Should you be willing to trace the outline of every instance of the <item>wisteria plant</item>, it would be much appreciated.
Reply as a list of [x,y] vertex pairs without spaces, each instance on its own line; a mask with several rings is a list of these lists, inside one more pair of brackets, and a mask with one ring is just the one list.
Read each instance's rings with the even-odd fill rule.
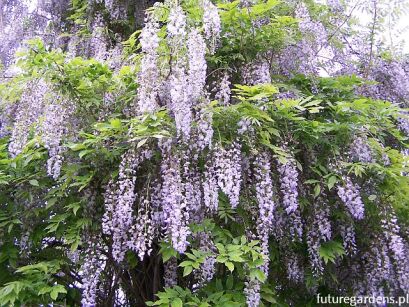
[[[366,1],[373,28],[360,29],[351,16],[359,4],[342,1],[241,0],[229,1],[189,0],[156,2],[146,10],[142,28],[138,29],[138,11],[123,1],[74,1],[58,15],[60,26],[52,29],[54,40],[44,33],[37,38],[21,42],[13,63],[6,62],[0,89],[0,306],[250,306],[315,306],[317,294],[340,296],[403,296],[409,293],[409,110],[409,60],[395,49],[389,49],[377,38],[386,15],[383,1]],[[18,12],[30,9],[11,2],[6,5],[20,9],[3,11],[12,22]]]

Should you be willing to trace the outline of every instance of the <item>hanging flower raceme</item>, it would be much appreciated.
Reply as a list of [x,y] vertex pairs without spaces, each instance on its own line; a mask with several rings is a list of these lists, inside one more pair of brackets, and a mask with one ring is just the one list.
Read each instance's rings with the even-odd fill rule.
[[366,138],[360,137],[356,137],[352,143],[351,142],[349,154],[352,160],[352,161],[356,161],[365,163],[369,163],[373,162],[373,158],[372,151],[370,147],[367,142]]
[[189,68],[188,73],[189,98],[192,100],[193,104],[197,104],[198,100],[203,94],[203,90],[205,86],[206,80],[206,72],[207,66],[205,56],[206,49],[206,45],[204,40],[202,36],[196,29],[192,29],[188,35],[187,45],[188,49],[188,64]]
[[[277,165],[279,176],[280,189],[282,198],[282,206],[288,216],[282,217],[285,221],[285,227],[289,229],[290,235],[293,240],[296,239],[301,240],[303,231],[303,226],[299,207],[298,198],[298,173],[296,165],[296,161],[291,157],[284,162],[278,160]],[[285,151],[286,149],[282,149]]]
[[254,168],[256,195],[259,207],[259,215],[258,219],[260,228],[264,231],[268,233],[270,232],[273,223],[275,206],[273,199],[273,195],[271,174],[271,167],[270,156],[265,151],[256,157],[254,164]]
[[297,283],[301,282],[304,278],[304,272],[302,267],[301,266],[299,257],[292,251],[285,253],[285,258],[287,274],[287,278],[291,281],[295,283]]
[[206,98],[207,105],[199,105],[199,109],[196,113],[197,133],[197,141],[195,144],[199,150],[204,150],[207,146],[210,150],[212,148],[212,144],[214,131],[212,126],[213,118],[213,114],[211,110],[207,108],[209,100]]
[[142,197],[139,206],[138,212],[135,221],[130,230],[130,237],[128,243],[128,249],[135,251],[138,255],[141,261],[144,259],[145,255],[149,256],[152,250],[152,245],[154,237],[154,227],[151,216],[150,207],[150,202],[146,198]]
[[204,206],[211,212],[217,212],[218,206],[218,188],[219,190],[217,179],[217,174],[216,169],[214,163],[210,160],[208,160],[205,165],[203,184],[203,192]]
[[144,160],[149,159],[152,155],[151,151],[148,150],[138,153],[133,149],[131,149],[123,155],[119,170],[118,180],[116,184],[116,192],[112,191],[113,184],[111,182],[108,186],[105,195],[105,211],[103,219],[103,227],[104,233],[111,235],[113,240],[112,247],[112,253],[113,257],[117,262],[121,262],[124,258],[125,252],[127,251],[130,231],[134,221],[133,212],[133,207],[136,197],[135,191],[136,175],[136,170]]
[[348,255],[352,255],[356,253],[357,250],[356,245],[355,233],[354,228],[352,224],[348,224],[350,225],[341,225],[340,228],[340,233],[343,240],[343,246],[345,250]]
[[197,162],[194,155],[193,155],[188,151],[184,153],[182,161],[183,166],[182,179],[182,185],[183,197],[188,205],[189,212],[188,213],[190,223],[194,223],[199,224],[203,221],[204,217],[204,212],[202,206],[202,187],[201,176],[198,169],[196,164]]
[[38,121],[43,111],[44,106],[46,102],[47,94],[49,91],[49,87],[43,80],[37,80],[27,84],[27,88],[23,93],[17,106],[17,110],[8,149],[10,153],[13,157],[21,153],[28,140],[29,132],[33,125],[38,123]]
[[260,303],[261,295],[260,296],[261,283],[257,279],[253,279],[253,280],[246,281],[245,284],[244,293],[246,297],[247,306],[250,307],[258,307]]
[[254,164],[254,170],[256,194],[259,210],[259,215],[257,219],[257,231],[261,246],[265,261],[261,267],[261,269],[267,277],[268,273],[269,257],[269,252],[268,248],[269,244],[269,236],[273,225],[275,205],[273,199],[273,195],[271,173],[271,157],[267,152],[263,152],[256,157]]
[[230,102],[231,91],[230,87],[231,83],[229,80],[230,78],[229,73],[225,72],[222,77],[222,78],[219,83],[216,87],[216,92],[215,96],[216,100],[218,100],[221,105],[228,105]]
[[167,287],[172,287],[176,285],[177,285],[177,267],[178,269],[177,258],[173,257],[164,263],[164,277],[163,275],[164,282],[164,286]]
[[44,115],[39,128],[44,147],[48,150],[49,158],[47,161],[47,174],[56,180],[59,176],[63,160],[63,149],[61,145],[62,138],[68,133],[68,128],[66,123],[70,121],[70,115],[74,113],[75,107],[69,100],[58,97],[54,97],[54,101],[45,106]]
[[397,279],[400,289],[407,293],[409,290],[409,261],[406,255],[408,254],[408,248],[400,234],[400,228],[397,222],[397,218],[391,208],[389,213],[385,213],[383,218],[381,222],[384,233],[385,238],[395,267]]
[[337,193],[340,198],[344,204],[347,208],[349,212],[354,218],[359,220],[364,218],[364,204],[362,201],[360,194],[360,189],[358,185],[353,183],[349,177],[346,177],[344,186],[339,185],[337,188]]
[[323,262],[319,252],[322,243],[330,240],[332,235],[331,226],[329,219],[329,209],[327,204],[322,200],[324,199],[320,199],[315,202],[313,206],[314,210],[313,215],[313,219],[311,227],[307,234],[307,240],[309,256],[310,261],[312,269],[314,275],[318,275],[322,274],[323,270]]
[[220,36],[221,28],[221,22],[217,7],[209,0],[202,0],[203,14],[203,23],[205,38],[209,41],[209,45],[210,53],[213,54],[217,46],[218,41]]
[[278,161],[278,169],[280,176],[280,185],[281,189],[283,206],[288,214],[295,212],[299,208],[298,199],[298,173],[294,159],[289,159],[285,163]]
[[202,232],[198,234],[199,244],[199,249],[200,251],[209,253],[210,255],[206,256],[204,262],[200,266],[200,268],[194,271],[197,282],[193,287],[196,290],[201,288],[207,283],[211,281],[216,272],[216,266],[215,268],[216,260],[216,256],[213,254],[215,250],[215,246],[208,232]]
[[242,179],[241,174],[242,170],[241,163],[241,146],[238,142],[234,142],[226,148],[219,146],[214,149],[214,154],[216,173],[218,185],[223,192],[228,196],[231,205],[234,209],[239,204],[239,200],[240,190]]
[[142,52],[141,69],[138,75],[138,81],[139,85],[137,97],[139,112],[154,112],[158,107],[157,99],[160,80],[160,72],[158,66],[158,54],[157,50],[159,46],[159,38],[158,34],[159,30],[159,25],[155,18],[154,14],[148,14],[143,28],[141,32],[140,39],[141,48]]
[[94,247],[86,250],[84,261],[81,267],[82,291],[82,298],[81,303],[83,307],[95,306],[97,302],[96,301],[99,281],[101,272],[104,270],[105,262],[98,254]]
[[161,166],[162,184],[161,196],[166,230],[167,235],[172,244],[173,248],[180,253],[184,253],[188,245],[187,239],[190,233],[188,226],[189,218],[189,214],[187,206],[188,204],[183,194],[183,187],[180,168],[180,160],[177,156],[170,152],[164,153],[164,155]]

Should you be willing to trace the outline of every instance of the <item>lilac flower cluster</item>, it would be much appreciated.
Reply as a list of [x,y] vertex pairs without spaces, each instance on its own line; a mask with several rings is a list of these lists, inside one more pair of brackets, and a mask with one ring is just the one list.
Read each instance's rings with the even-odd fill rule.
[[199,269],[194,271],[197,282],[194,286],[194,289],[199,289],[203,287],[207,283],[213,279],[215,273],[216,268],[215,266],[216,262],[216,258],[214,254],[213,254],[215,250],[214,243],[210,237],[209,233],[205,232],[201,232],[198,236],[199,236],[199,250],[210,253],[210,255],[206,257],[203,263],[201,264]]
[[142,197],[141,200],[138,211],[137,218],[135,222],[131,227],[130,232],[130,237],[128,243],[128,249],[135,251],[138,255],[141,261],[144,259],[145,255],[149,256],[152,251],[152,245],[154,237],[154,226],[150,214],[150,204],[148,200]]
[[135,189],[136,177],[136,173],[134,161],[136,160],[136,156],[135,152],[131,150],[124,154],[119,168],[118,188],[116,200],[117,200],[115,211],[113,212],[112,221],[113,227],[112,231],[113,241],[112,247],[113,258],[120,263],[123,260],[126,250],[128,239],[128,232],[131,227],[133,222],[133,218],[132,214],[133,210],[133,205],[136,198]]
[[99,281],[101,272],[104,270],[104,262],[98,257],[98,253],[92,249],[88,249],[85,256],[84,261],[81,267],[82,291],[82,296],[81,305],[87,307],[96,305],[96,301]]
[[42,114],[46,98],[49,88],[45,82],[40,80],[41,81],[31,83],[27,85],[27,89],[23,92],[17,107],[17,113],[15,116],[15,120],[8,149],[12,157],[18,155],[23,149],[27,142],[30,128],[35,124],[37,124],[41,114]]
[[300,260],[294,252],[290,252],[292,253],[287,253],[285,256],[286,267],[287,275],[288,280],[289,280],[295,283],[299,283],[303,281],[304,277],[304,272],[300,264]]
[[364,94],[377,99],[387,100],[397,104],[406,101],[409,97],[409,75],[407,71],[405,71],[403,63],[395,60],[391,61],[378,58],[372,64],[368,76],[371,79],[378,83],[367,87],[363,88]]
[[75,108],[73,104],[65,99],[58,99],[61,97],[54,97],[54,102],[46,106],[44,112],[44,118],[40,126],[41,137],[45,147],[48,151],[49,157],[47,161],[47,174],[56,180],[59,177],[63,159],[62,154],[63,149],[60,144],[62,139],[68,132],[68,128],[65,122],[70,122],[69,119],[70,115],[74,112]]
[[246,297],[247,306],[250,307],[258,307],[260,303],[261,296],[260,295],[261,283],[256,279],[253,280],[250,280],[245,282],[245,284],[244,293]]
[[373,162],[373,158],[372,151],[370,147],[367,142],[366,138],[360,137],[356,137],[350,146],[349,154],[352,160],[365,163],[369,163]]
[[158,67],[158,55],[157,50],[159,46],[159,39],[158,35],[159,29],[159,25],[153,14],[148,14],[143,28],[141,32],[140,39],[142,54],[141,67],[138,76],[138,83],[139,85],[137,98],[138,102],[139,111],[143,113],[146,112],[152,112],[156,110],[158,106],[157,102],[158,88],[158,82],[160,75]]
[[290,214],[298,210],[299,205],[298,202],[298,173],[295,162],[292,158],[284,163],[278,161],[278,169],[280,176],[280,184],[281,192],[283,197],[282,202],[287,214]]
[[345,250],[348,255],[354,255],[357,251],[356,243],[355,234],[354,228],[352,224],[348,225],[341,225],[340,228],[340,233],[343,240],[343,246]]
[[186,140],[190,135],[192,118],[191,101],[189,100],[187,88],[188,86],[188,77],[182,68],[178,66],[174,68],[170,81],[171,91],[170,89],[171,99],[171,109],[175,117],[176,128],[179,136],[181,136]]
[[204,173],[203,188],[203,194],[204,206],[211,212],[217,212],[218,206],[218,185],[216,169],[213,163],[210,160],[206,162]]
[[221,22],[217,7],[209,0],[202,0],[203,14],[203,26],[206,39],[209,41],[209,45],[210,53],[213,54],[217,46],[218,40],[220,36],[221,28]]
[[259,210],[259,215],[258,224],[262,232],[269,233],[272,227],[274,216],[275,204],[273,199],[273,195],[271,173],[271,159],[268,153],[264,152],[256,157],[254,164],[254,173],[255,179],[256,197],[258,202]]
[[360,189],[358,185],[353,183],[349,177],[346,177],[344,186],[339,185],[337,188],[337,193],[340,198],[344,204],[347,208],[349,212],[354,218],[359,220],[364,218],[364,205],[361,198],[360,193]]
[[169,153],[163,158],[161,167],[162,179],[163,180],[161,193],[162,205],[166,229],[166,233],[171,241],[173,248],[180,253],[184,253],[188,244],[187,238],[191,232],[188,227],[189,217],[189,213],[187,210],[187,201],[183,194],[183,188],[180,170],[180,160],[177,156],[173,156]]
[[251,120],[247,118],[244,118],[239,121],[237,125],[239,127],[237,131],[239,135],[243,135],[244,134],[247,132],[251,133],[254,132],[254,129],[252,125]]
[[[125,253],[128,247],[129,233],[134,222],[133,213],[133,207],[136,197],[135,191],[136,175],[136,170],[143,161],[150,158],[152,154],[150,150],[144,151],[138,154],[132,148],[122,156],[122,160],[119,167],[119,174],[117,183],[114,185],[112,182],[108,184],[105,195],[105,210],[102,227],[105,234],[112,235],[113,242],[112,245],[112,253],[113,257],[117,262],[121,262],[124,258]],[[112,190],[115,185],[116,190]]]
[[381,222],[384,233],[385,238],[395,267],[397,280],[402,291],[406,293],[409,291],[409,261],[407,257],[408,252],[408,248],[400,234],[400,228],[397,222],[397,218],[391,208],[389,213],[383,214],[385,215]]
[[190,99],[194,102],[192,103],[197,103],[198,99],[202,96],[206,81],[206,72],[207,66],[205,57],[206,45],[204,40],[201,34],[195,29],[194,29],[189,33],[187,42],[188,50],[188,61],[189,69],[188,73],[189,85],[188,83],[189,89],[188,88]]
[[[200,110],[196,113],[197,121],[196,119],[197,125],[197,147],[201,150],[207,147],[210,149],[212,148],[212,143],[214,131],[212,125],[213,119],[213,115],[212,111],[208,109],[204,106],[199,106]],[[208,102],[208,100],[205,101]]]
[[321,258],[319,252],[322,242],[325,242],[331,239],[332,232],[331,229],[331,225],[329,219],[329,209],[327,204],[320,199],[314,206],[313,221],[310,229],[307,234],[307,240],[309,256],[310,261],[312,269],[314,275],[321,275],[323,271],[323,263]]
[[94,58],[99,61],[103,61],[107,59],[108,51],[109,44],[107,36],[105,33],[105,23],[102,16],[99,13],[94,20],[91,26],[92,30],[92,34],[90,40],[90,47],[91,53]]
[[253,85],[268,83],[271,83],[270,68],[269,64],[265,61],[263,61],[259,60],[249,64],[242,67],[242,74],[243,82],[244,84]]
[[118,20],[122,19],[126,19],[127,15],[127,7],[125,6],[123,2],[116,0],[104,0],[105,6],[107,9],[109,13],[112,18]]
[[228,105],[230,102],[231,91],[230,87],[231,83],[229,80],[230,78],[229,73],[225,72],[218,85],[216,94],[215,95],[215,99],[218,100],[221,105]]
[[177,260],[174,256],[168,260],[168,261],[164,263],[164,286],[167,287],[172,287],[176,285],[177,285],[177,269],[178,267]]
[[226,148],[220,146],[216,146],[214,155],[215,157],[215,164],[217,180],[218,185],[223,192],[228,196],[231,205],[234,209],[239,204],[239,200],[240,190],[242,180],[241,173],[242,169],[241,164],[241,146],[238,142],[234,142]]
[[269,236],[272,230],[274,218],[275,204],[273,198],[273,192],[272,188],[273,186],[271,176],[271,157],[266,151],[256,156],[254,163],[254,175],[255,181],[256,197],[258,204],[258,209],[259,211],[257,219],[257,226],[258,240],[260,240],[261,249],[264,256],[264,263],[260,267],[266,276],[268,276],[269,258]]
[[188,205],[188,210],[187,215],[189,219],[189,222],[193,222],[199,224],[203,221],[204,216],[203,215],[204,213],[202,209],[202,187],[201,176],[197,168],[194,164],[195,160],[188,152],[185,152],[182,161],[183,165],[182,182],[182,191],[184,202]]

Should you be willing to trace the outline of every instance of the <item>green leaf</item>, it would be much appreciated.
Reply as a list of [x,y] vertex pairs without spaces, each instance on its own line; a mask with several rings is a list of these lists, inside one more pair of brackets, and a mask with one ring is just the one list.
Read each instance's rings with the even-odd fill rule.
[[171,307],[183,307],[183,303],[181,299],[179,298],[175,298],[171,303]]
[[191,266],[186,266],[184,267],[183,276],[187,276],[188,275],[193,271],[193,267]]
[[234,264],[232,262],[226,261],[228,262],[225,262],[226,267],[232,272],[233,272],[234,268]]
[[194,262],[187,260],[182,262],[178,265],[181,267],[192,266],[192,263]]
[[337,182],[338,180],[339,179],[335,176],[330,176],[328,180],[328,181],[327,185],[329,190],[331,190]]
[[54,300],[56,300],[59,294],[61,293],[66,294],[67,292],[65,288],[61,285],[55,285],[57,286],[53,286],[52,289],[50,293],[50,297]]
[[32,179],[28,182],[33,186],[37,186],[38,188],[39,184],[38,180],[34,179]]
[[319,184],[317,184],[316,186],[315,184],[314,191],[314,197],[318,197],[321,191],[321,188]]
[[342,243],[335,241],[329,241],[324,243],[320,246],[319,253],[320,257],[322,257],[326,265],[329,262],[335,263],[336,258],[339,256],[341,257],[346,254],[343,246]]
[[375,195],[371,195],[367,198],[371,201],[373,201],[378,197]]

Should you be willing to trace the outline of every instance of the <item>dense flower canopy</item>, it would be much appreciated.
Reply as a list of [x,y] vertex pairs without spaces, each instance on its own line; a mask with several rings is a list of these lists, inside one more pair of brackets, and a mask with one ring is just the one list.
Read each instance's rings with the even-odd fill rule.
[[[379,36],[404,8],[401,1],[386,1],[238,0],[232,1],[190,0],[157,2],[106,0],[38,1],[33,3],[7,0],[0,9],[0,58],[3,65],[0,92],[0,305],[139,306],[301,306],[315,303],[315,295],[397,297],[409,294],[409,115],[409,60],[396,44],[388,45]],[[365,27],[353,19],[353,11],[363,9],[372,21]]]

